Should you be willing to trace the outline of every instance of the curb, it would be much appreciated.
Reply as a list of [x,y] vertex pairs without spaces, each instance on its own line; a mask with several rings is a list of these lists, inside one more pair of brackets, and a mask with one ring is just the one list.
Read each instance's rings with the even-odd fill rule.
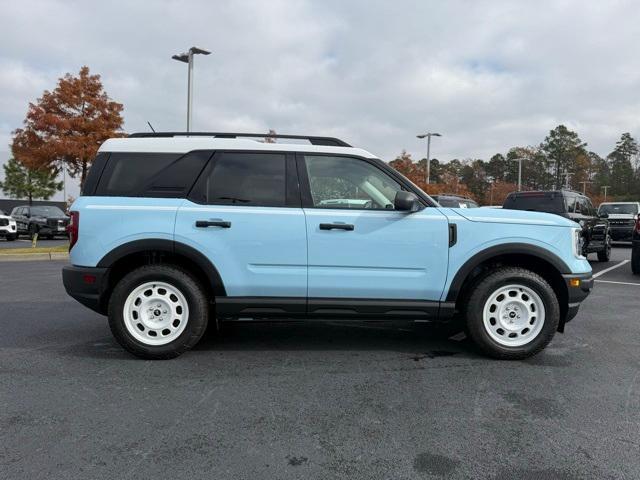
[[0,262],[34,261],[68,260],[69,257],[68,253],[56,252],[52,252],[48,253],[20,254],[0,254]]

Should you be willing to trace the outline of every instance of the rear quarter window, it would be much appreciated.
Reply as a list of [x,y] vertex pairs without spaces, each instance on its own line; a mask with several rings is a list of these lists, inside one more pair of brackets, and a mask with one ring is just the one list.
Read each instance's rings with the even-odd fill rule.
[[182,198],[186,195],[206,164],[211,152],[200,151],[185,154],[177,153],[131,153],[119,152],[110,154],[101,176],[95,189],[95,195],[99,196],[158,197],[173,197]]

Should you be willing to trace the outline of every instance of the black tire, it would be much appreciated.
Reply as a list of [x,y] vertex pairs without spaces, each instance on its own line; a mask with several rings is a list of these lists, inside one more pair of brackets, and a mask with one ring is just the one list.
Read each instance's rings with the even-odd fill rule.
[[[524,268],[512,267],[504,267],[482,277],[477,282],[470,290],[464,311],[466,333],[483,353],[493,358],[514,360],[527,358],[538,353],[548,345],[557,330],[560,318],[560,309],[558,300],[552,288],[546,280],[537,274]],[[508,346],[500,344],[491,337],[484,326],[483,317],[484,308],[491,295],[499,289],[508,285],[522,285],[532,290],[540,297],[545,309],[545,320],[540,332],[527,343],[521,346]]]
[[[119,281],[114,289],[109,301],[108,310],[109,326],[114,336],[123,348],[134,355],[146,359],[168,359],[175,358],[196,345],[206,331],[209,313],[209,303],[205,292],[201,284],[189,273],[180,267],[169,265],[147,265],[132,271]],[[187,324],[181,334],[171,342],[163,345],[148,345],[134,338],[125,326],[124,308],[127,297],[139,286],[145,283],[154,281],[167,283],[179,289],[186,299],[189,312]]]
[[6,238],[7,241],[15,241],[17,237],[17,235],[15,234],[13,235],[7,235]]
[[601,262],[606,262],[610,261],[612,245],[612,241],[610,236],[608,235],[607,235],[604,249],[600,251],[597,253],[598,259]]
[[631,260],[631,265],[632,273],[636,275],[640,275],[640,245],[636,245],[638,246],[633,247],[632,251]]
[[29,234],[29,239],[32,240],[33,240],[38,231],[37,227],[34,225],[30,225],[28,230]]

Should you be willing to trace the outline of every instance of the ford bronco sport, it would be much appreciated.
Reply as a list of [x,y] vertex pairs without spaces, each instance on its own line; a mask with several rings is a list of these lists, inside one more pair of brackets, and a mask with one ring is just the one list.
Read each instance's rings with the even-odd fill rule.
[[257,134],[205,133],[145,133],[106,141],[99,150],[79,198],[72,205],[70,229],[70,265],[62,269],[66,292],[83,304],[107,317],[114,336],[125,349],[142,358],[172,358],[196,345],[210,322],[244,319],[397,319],[440,322],[462,319],[468,335],[484,353],[497,358],[520,359],[541,351],[575,314],[593,286],[592,269],[580,251],[580,227],[574,222],[556,215],[515,210],[444,208],[373,154],[333,138],[288,136],[288,143],[256,142]]

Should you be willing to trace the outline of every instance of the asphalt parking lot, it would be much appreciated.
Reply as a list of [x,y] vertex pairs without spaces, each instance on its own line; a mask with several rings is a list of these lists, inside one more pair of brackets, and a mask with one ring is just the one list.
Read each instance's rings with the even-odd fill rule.
[[595,290],[577,316],[540,356],[521,362],[502,362],[483,358],[464,340],[449,340],[432,329],[364,324],[240,324],[227,328],[222,336],[208,336],[195,350],[173,361],[144,361],[131,358],[113,341],[105,319],[65,296],[60,277],[61,262],[0,263],[0,479],[60,479],[209,478],[213,479],[304,478],[408,479],[419,478],[529,479],[638,479],[640,472],[640,277],[630,275],[630,248],[615,248],[612,263],[594,265],[594,272],[621,265],[598,276]]

